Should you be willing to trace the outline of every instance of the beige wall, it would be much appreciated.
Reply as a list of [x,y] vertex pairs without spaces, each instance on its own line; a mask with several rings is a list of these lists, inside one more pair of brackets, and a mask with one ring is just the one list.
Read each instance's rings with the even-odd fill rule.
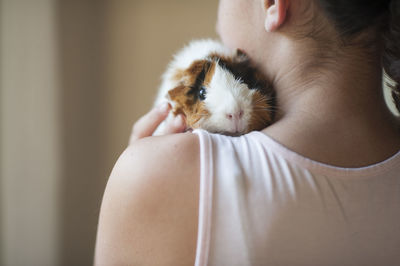
[[126,144],[133,121],[150,108],[160,80],[159,76],[164,70],[174,51],[193,38],[215,36],[214,29],[217,1],[213,0],[130,0],[0,0],[0,148],[0,265],[91,265],[92,260],[97,219],[102,193],[113,164]]
[[58,49],[55,37],[55,25],[54,3],[50,0],[29,1],[15,0],[2,0],[1,5],[1,50],[0,96],[1,120],[1,187],[1,260],[2,265],[55,265],[59,254],[59,223],[60,219],[59,204],[61,153],[59,110],[59,91],[57,57]]

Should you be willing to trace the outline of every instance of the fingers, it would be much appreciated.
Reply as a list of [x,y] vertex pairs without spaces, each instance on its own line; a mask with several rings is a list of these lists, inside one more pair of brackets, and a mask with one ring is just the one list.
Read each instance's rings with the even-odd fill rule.
[[[154,108],[149,112],[142,117],[134,124],[132,132],[129,143],[131,144],[135,140],[150,136],[152,136],[155,131],[158,127],[167,117],[171,109],[171,107],[167,102],[158,107]],[[184,132],[186,128],[186,124],[183,115],[178,115],[172,119],[167,119],[163,127],[162,132],[156,133],[159,135],[171,134]]]
[[152,135],[162,121],[167,117],[171,107],[168,103],[165,103],[153,109],[142,117],[134,124],[131,137],[131,142],[137,139],[147,137]]
[[166,134],[171,134],[184,132],[186,128],[186,124],[183,115],[182,115],[179,114],[170,121],[167,121],[163,132],[161,133]]

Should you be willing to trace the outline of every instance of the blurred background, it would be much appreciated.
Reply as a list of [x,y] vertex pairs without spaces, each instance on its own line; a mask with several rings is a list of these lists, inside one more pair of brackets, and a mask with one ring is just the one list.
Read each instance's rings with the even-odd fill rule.
[[96,228],[101,199],[106,182],[115,161],[126,146],[133,122],[151,108],[162,74],[173,53],[193,38],[216,37],[215,24],[218,1],[213,0],[0,0],[0,209],[0,265],[12,266],[27,265],[92,265]]
[[215,26],[218,0],[0,0],[0,226],[0,266],[92,265],[96,229],[101,199],[106,182],[114,163],[127,144],[133,122],[151,108],[163,72],[173,53],[193,38],[216,37]]

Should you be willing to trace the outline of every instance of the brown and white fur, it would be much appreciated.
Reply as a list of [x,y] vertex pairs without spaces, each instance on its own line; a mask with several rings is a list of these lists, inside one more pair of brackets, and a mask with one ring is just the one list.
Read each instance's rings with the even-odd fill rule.
[[[247,56],[240,50],[233,52],[223,46],[220,42],[212,40],[198,40],[192,42],[182,50],[175,55],[163,77],[162,83],[155,104],[156,106],[167,100],[173,107],[173,111],[167,119],[171,119],[178,114],[184,115],[188,129],[195,129],[200,128],[210,132],[231,135],[241,135],[256,130],[260,130],[272,123],[274,115],[274,92],[271,86],[261,74],[250,62]],[[164,124],[161,124],[154,135],[162,134]]]

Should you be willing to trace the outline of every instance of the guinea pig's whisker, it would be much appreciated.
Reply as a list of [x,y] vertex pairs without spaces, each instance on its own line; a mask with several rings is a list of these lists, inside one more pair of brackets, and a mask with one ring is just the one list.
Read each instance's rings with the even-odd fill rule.
[[255,111],[261,112],[272,113],[272,110],[266,109],[259,109]]
[[262,103],[267,102],[267,99],[262,99],[264,98],[260,99],[259,99],[254,102],[254,104]]
[[274,112],[280,109],[274,108],[263,107],[265,108],[258,107],[260,108],[254,108],[253,110],[257,111],[261,111]]
[[255,101],[255,103],[264,102],[268,102],[272,99],[271,98],[263,95]]
[[260,104],[256,104],[255,103],[254,108],[268,108],[273,107],[269,105],[265,105],[265,103],[258,103]]
[[262,107],[260,108],[270,107],[274,108],[275,107],[269,104],[267,104],[264,102],[262,103],[254,104],[254,107]]

